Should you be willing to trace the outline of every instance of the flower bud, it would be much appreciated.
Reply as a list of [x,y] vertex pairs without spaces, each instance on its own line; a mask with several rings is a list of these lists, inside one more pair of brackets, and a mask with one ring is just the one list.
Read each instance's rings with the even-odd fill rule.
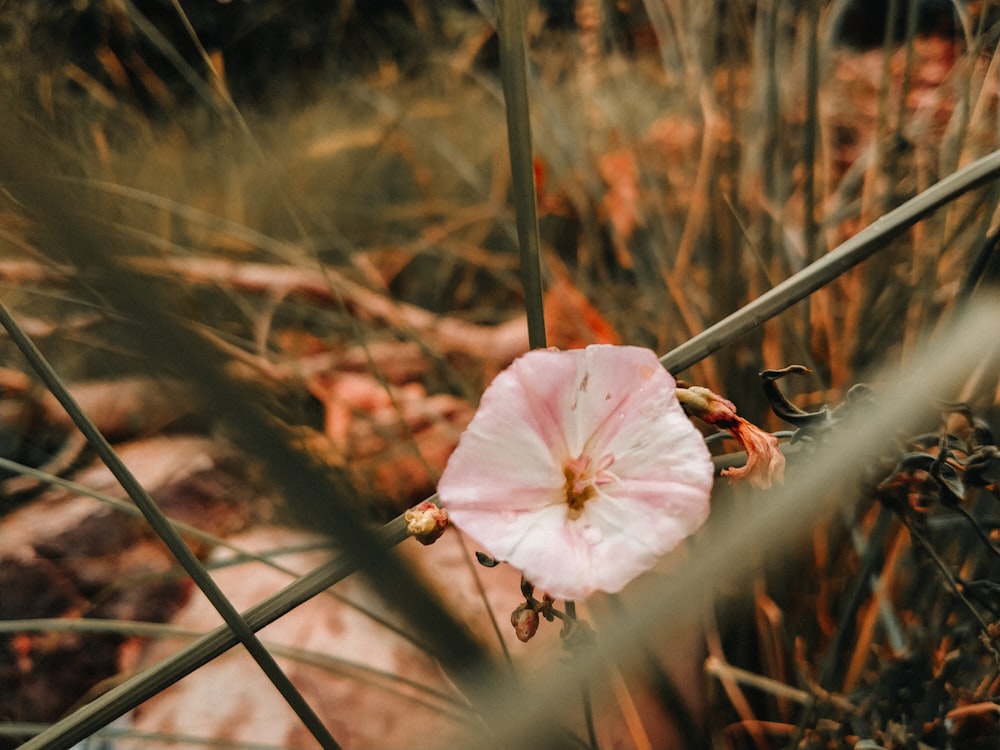
[[518,606],[511,614],[511,623],[514,627],[517,638],[523,642],[527,642],[534,636],[538,629],[539,623],[539,614],[531,607],[526,603]]
[[443,534],[449,523],[448,512],[427,500],[406,511],[404,516],[407,524],[407,533],[423,545],[430,545]]

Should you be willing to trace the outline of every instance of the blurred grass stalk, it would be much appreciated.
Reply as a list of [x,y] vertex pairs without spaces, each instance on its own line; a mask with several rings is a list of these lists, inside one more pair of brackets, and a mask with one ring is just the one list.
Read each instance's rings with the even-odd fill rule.
[[[305,523],[331,536],[348,557],[353,570],[361,568],[385,601],[398,608],[450,677],[463,689],[475,705],[485,698],[469,692],[478,689],[474,676],[493,661],[463,625],[441,605],[412,572],[388,548],[383,539],[365,523],[348,484],[334,469],[325,470],[287,443],[287,437],[260,408],[261,394],[227,376],[221,356],[210,344],[172,315],[170,300],[153,280],[137,274],[115,262],[128,254],[129,239],[76,212],[88,204],[85,196],[72,193],[44,167],[44,157],[29,168],[25,153],[41,156],[28,136],[21,144],[28,151],[7,150],[5,164],[14,173],[19,197],[46,220],[47,235],[43,241],[53,255],[69,253],[79,267],[88,269],[109,303],[147,333],[136,338],[152,366],[181,372],[202,396],[203,407],[227,423],[235,443],[261,460],[271,479],[295,505]],[[27,749],[68,747],[127,710],[122,704],[100,699],[23,745]],[[183,675],[174,673],[172,681],[160,672],[114,695],[131,701],[142,695],[149,697]],[[260,623],[245,617],[250,632],[260,628]]]
[[139,509],[147,522],[252,656],[261,669],[324,750],[339,750],[340,746],[281,667],[245,621],[174,526],[120,458],[105,437],[80,407],[69,391],[68,387],[17,323],[5,305],[0,301],[0,322],[36,373],[71,418],[89,444]]

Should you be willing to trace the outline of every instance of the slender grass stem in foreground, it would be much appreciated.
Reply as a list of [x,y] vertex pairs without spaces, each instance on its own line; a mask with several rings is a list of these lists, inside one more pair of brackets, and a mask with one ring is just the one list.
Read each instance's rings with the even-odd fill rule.
[[[260,563],[294,578],[299,577],[299,573],[277,562],[274,558],[284,554],[290,550],[274,550],[263,554],[251,552],[216,535],[202,530],[190,524],[168,517],[169,521],[182,536],[196,540],[211,547],[229,550],[234,554],[224,565],[235,565],[250,561]],[[13,473],[32,477],[44,483],[83,497],[90,497],[128,515],[142,517],[142,513],[136,506],[118,498],[93,490],[80,484],[0,457],[0,469]],[[428,648],[411,633],[373,610],[350,599],[333,590],[327,590],[325,594],[367,617],[374,622],[413,644],[427,653]],[[309,550],[329,547],[318,537],[314,544],[306,545]],[[299,547],[295,551],[306,551]]]
[[[180,651],[122,683],[51,726],[24,744],[20,750],[53,750],[57,748],[67,748],[84,739],[238,644],[239,640],[226,625],[217,628]],[[242,618],[253,631],[258,631],[356,571],[359,566],[357,559],[349,555],[342,555],[329,563],[303,576],[274,595],[241,613]],[[380,543],[386,548],[396,545],[407,537],[404,518],[400,516],[384,526],[378,535]]]
[[661,358],[661,362],[672,374],[677,374],[762,324],[833,280],[871,255],[888,246],[888,241],[948,202],[1000,175],[1000,151],[995,151],[945,178],[875,221],[829,253],[779,284],[739,310],[683,343]]
[[[302,664],[310,665],[328,673],[349,677],[359,683],[374,687],[394,695],[400,700],[423,706],[459,721],[474,722],[468,705],[451,693],[447,693],[411,679],[355,661],[289,645],[265,641],[268,648],[274,655]],[[168,624],[140,621],[93,618],[36,618],[27,620],[0,620],[0,634],[58,632],[109,634],[147,638],[176,638],[193,641],[204,635],[204,632]],[[117,681],[115,676],[107,681]],[[400,689],[409,688],[411,692]]]

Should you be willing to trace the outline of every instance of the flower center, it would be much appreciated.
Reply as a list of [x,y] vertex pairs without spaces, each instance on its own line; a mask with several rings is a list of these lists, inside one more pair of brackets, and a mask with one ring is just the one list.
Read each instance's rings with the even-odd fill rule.
[[609,483],[615,479],[613,474],[607,471],[614,462],[614,455],[607,454],[599,458],[595,463],[590,456],[582,453],[579,457],[568,460],[564,466],[565,486],[565,497],[569,510],[569,518],[574,519],[579,518],[586,502],[597,494],[597,485]]

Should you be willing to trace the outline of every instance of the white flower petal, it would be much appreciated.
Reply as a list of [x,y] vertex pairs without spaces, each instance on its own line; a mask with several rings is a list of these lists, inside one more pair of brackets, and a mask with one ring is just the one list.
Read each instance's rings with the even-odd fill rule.
[[[537,497],[538,506],[529,510],[516,510],[508,509],[483,511],[472,506],[456,509],[449,505],[449,515],[453,523],[478,542],[485,553],[498,560],[512,562],[518,555],[518,550],[528,535],[551,539],[554,532],[554,519],[563,519],[567,513],[564,503],[543,502]],[[456,512],[461,520],[461,524],[456,523],[454,519]],[[520,565],[514,564],[518,569],[524,571]]]
[[579,440],[579,444],[569,446],[575,456],[587,449],[590,453],[600,456],[613,451],[606,446],[626,429],[630,439],[642,439],[636,420],[655,421],[658,411],[675,399],[675,383],[672,377],[664,370],[653,352],[645,348],[626,346],[594,345],[583,350],[576,382],[576,390],[570,396],[565,418],[572,427],[568,432]]
[[572,364],[557,359],[544,368],[536,368],[530,358],[522,357],[497,377],[484,394],[477,412],[449,460],[438,486],[439,495],[448,502],[449,510],[460,510],[482,502],[492,505],[498,502],[509,503],[511,508],[537,508],[536,496],[539,489],[554,491],[561,489],[565,481],[561,464],[564,439],[558,414],[551,409],[552,397],[547,393],[558,390],[559,384],[572,376]]
[[[674,382],[651,351],[635,347],[594,346],[570,352],[543,350],[526,354],[498,376],[483,397],[480,408],[446,468],[437,490],[454,524],[477,540],[486,552],[517,567],[534,585],[558,598],[581,599],[598,590],[616,592],[700,526],[707,516],[713,469],[702,439],[677,402]],[[571,512],[566,486],[568,466],[578,487]]]

